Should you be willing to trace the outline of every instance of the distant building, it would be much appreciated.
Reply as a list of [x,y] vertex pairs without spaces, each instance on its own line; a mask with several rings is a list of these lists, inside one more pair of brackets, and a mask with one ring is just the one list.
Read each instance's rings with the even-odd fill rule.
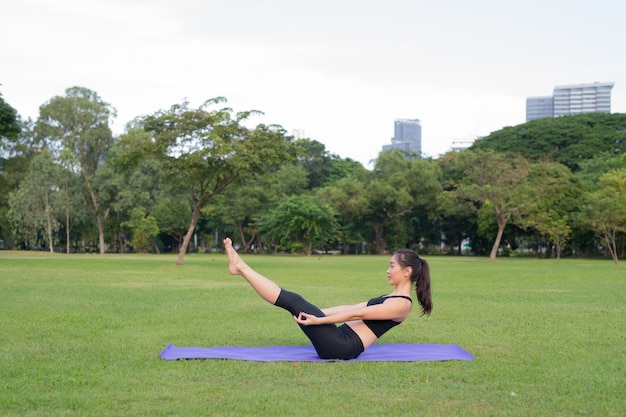
[[453,140],[451,146],[451,151],[455,152],[459,152],[467,149],[472,146],[476,139],[460,139],[458,140]]
[[394,137],[391,138],[391,145],[383,145],[383,151],[398,149],[409,152],[421,154],[421,124],[419,119],[396,119],[394,122]]
[[292,133],[293,138],[296,140],[305,138],[305,131],[302,129],[293,129],[291,133]]
[[601,83],[597,83],[559,86],[554,87],[553,96],[535,97],[528,97],[526,103],[526,121],[533,120],[545,117],[555,117],[587,113],[600,112],[611,113],[611,91],[614,85],[614,82]]
[[554,103],[553,96],[545,96],[541,97],[531,97],[527,98],[526,103],[526,121],[549,117],[551,118],[554,117]]
[[611,113],[611,93],[614,83],[599,83],[564,86],[555,87],[553,94],[554,100],[554,117],[594,112]]

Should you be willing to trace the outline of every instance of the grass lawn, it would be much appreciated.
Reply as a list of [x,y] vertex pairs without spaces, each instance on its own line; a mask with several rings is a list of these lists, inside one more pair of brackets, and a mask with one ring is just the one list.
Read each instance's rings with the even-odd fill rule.
[[[0,251],[0,416],[204,416],[253,415],[300,416],[626,416],[626,269],[607,260],[564,260],[504,259],[491,263],[481,258],[430,257],[434,291],[434,310],[431,318],[420,318],[416,307],[407,320],[384,336],[380,343],[456,343],[474,354],[477,360],[421,363],[267,363],[216,360],[200,361],[162,361],[158,354],[170,342],[178,346],[243,346],[302,345],[308,342],[287,313],[264,303],[241,278],[227,275],[225,255],[188,255],[184,267],[174,267],[175,256],[99,255],[67,255]],[[365,256],[340,257],[243,256],[249,264],[284,287],[297,291],[321,307],[362,301],[389,291],[385,274],[389,257]]]

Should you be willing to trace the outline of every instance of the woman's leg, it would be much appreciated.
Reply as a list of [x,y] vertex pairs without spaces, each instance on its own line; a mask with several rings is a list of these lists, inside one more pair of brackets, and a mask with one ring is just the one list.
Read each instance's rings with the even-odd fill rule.
[[[225,249],[229,262],[228,270],[230,274],[243,276],[260,296],[268,302],[289,311],[293,316],[303,312],[320,316],[325,316],[319,308],[305,300],[298,294],[283,290],[276,284],[252,269],[243,261],[233,247],[231,239],[227,238],[224,241]],[[363,345],[359,337],[345,325],[340,328],[333,324],[314,326],[300,326],[305,335],[309,338],[320,357],[326,359],[351,359],[363,352]]]
[[[362,353],[364,349],[363,343],[357,334],[346,325],[339,327],[334,324],[327,324],[323,325],[315,325],[307,326],[299,325],[304,334],[308,337],[319,356],[324,359],[352,359]],[[282,289],[275,305],[288,311],[296,317],[301,311],[321,317],[325,315],[319,308],[306,300],[298,294]]]
[[225,238],[224,241],[225,249],[229,262],[228,270],[231,275],[240,275],[246,279],[253,288],[263,299],[272,304],[275,304],[281,292],[281,288],[273,282],[252,269],[244,262],[232,246],[232,242],[230,238]]

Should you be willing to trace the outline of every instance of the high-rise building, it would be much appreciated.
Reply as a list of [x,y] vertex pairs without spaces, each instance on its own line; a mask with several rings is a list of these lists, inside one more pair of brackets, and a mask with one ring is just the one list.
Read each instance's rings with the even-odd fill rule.
[[526,103],[526,121],[547,117],[555,117],[587,113],[598,112],[611,113],[611,91],[614,85],[614,82],[601,83],[597,83],[557,86],[555,87],[552,96],[537,97],[528,97]]
[[554,105],[553,96],[543,96],[541,97],[528,97],[526,101],[526,121],[549,117],[551,118],[554,117]]
[[600,83],[559,86],[555,87],[553,94],[554,100],[554,117],[594,112],[611,113],[611,93],[614,83]]
[[421,124],[419,119],[396,119],[394,122],[394,137],[391,138],[391,145],[383,145],[383,151],[395,149],[421,154]]

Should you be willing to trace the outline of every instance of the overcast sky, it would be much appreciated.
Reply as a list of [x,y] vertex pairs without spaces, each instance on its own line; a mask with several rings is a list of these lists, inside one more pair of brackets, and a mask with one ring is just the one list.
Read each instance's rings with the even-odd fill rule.
[[615,81],[612,93],[612,112],[626,112],[626,2],[619,0],[532,0],[520,1],[494,0],[380,1],[358,0],[226,0],[218,1],[204,0],[21,0],[4,3],[0,16],[0,94],[25,118],[37,119],[39,106],[73,86],[91,88],[119,112],[112,128],[117,135],[130,120],[187,100],[195,107],[212,97],[223,96],[235,111],[256,109],[266,114],[254,122],[281,125],[289,132],[303,129],[305,136],[323,143],[330,152],[368,164],[393,135],[394,118],[421,119],[423,152],[435,157],[449,149],[453,140],[468,140],[525,121],[525,99],[530,96],[550,95],[556,85]]

